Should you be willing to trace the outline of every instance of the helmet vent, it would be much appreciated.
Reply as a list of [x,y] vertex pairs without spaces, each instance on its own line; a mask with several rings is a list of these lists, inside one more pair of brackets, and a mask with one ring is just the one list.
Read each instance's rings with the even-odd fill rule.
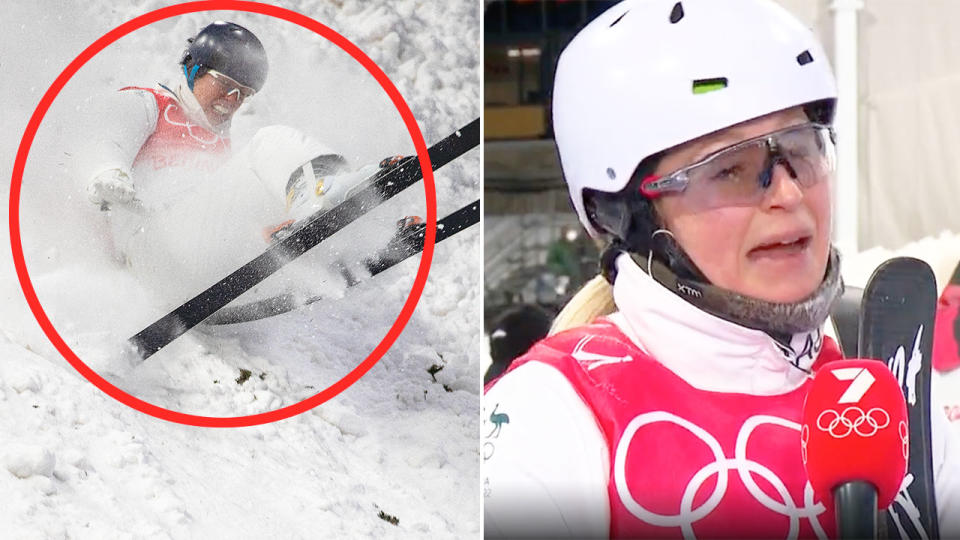
[[681,2],[677,2],[673,7],[671,11],[669,20],[671,24],[675,24],[679,22],[684,16],[684,11]]
[[613,180],[616,176],[616,174],[613,168],[608,168],[606,169],[606,173],[609,179]]
[[798,64],[802,66],[807,64],[813,61],[813,58],[809,50],[805,50],[796,57]]
[[620,22],[629,11],[630,10],[626,11],[622,14],[608,26],[612,28],[615,25]]
[[728,79],[725,77],[718,77],[720,78],[715,78],[694,80],[692,84],[692,90],[693,94],[703,94],[723,89],[728,86]]

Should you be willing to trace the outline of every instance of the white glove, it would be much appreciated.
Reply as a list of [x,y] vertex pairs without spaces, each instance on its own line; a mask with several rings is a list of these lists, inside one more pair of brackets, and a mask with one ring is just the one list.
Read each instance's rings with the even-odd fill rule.
[[101,209],[108,209],[110,205],[116,204],[121,205],[128,205],[136,201],[134,187],[128,174],[120,169],[114,168],[103,171],[92,177],[87,187],[88,195],[91,202],[101,206]]

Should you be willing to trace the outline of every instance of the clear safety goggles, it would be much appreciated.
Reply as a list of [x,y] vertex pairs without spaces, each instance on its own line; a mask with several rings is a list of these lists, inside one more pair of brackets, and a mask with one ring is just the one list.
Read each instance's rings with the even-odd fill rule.
[[220,92],[227,97],[235,96],[240,103],[257,93],[255,89],[241,84],[228,76],[221,73],[215,70],[209,70],[208,72],[212,77]]
[[835,137],[831,127],[813,123],[808,123],[790,127],[748,140],[714,152],[695,163],[663,176],[651,175],[642,180],[639,189],[646,197],[655,198],[668,193],[681,193],[697,207],[708,208],[757,204],[763,197],[767,188],[772,184],[775,166],[781,165],[795,182],[803,188],[808,188],[829,177],[835,169]]

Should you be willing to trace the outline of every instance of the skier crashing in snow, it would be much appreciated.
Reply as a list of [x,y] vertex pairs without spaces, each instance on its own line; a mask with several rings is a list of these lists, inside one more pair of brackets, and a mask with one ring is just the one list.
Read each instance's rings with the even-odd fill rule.
[[[602,273],[576,294],[555,322],[552,335],[531,348],[485,393],[485,533],[488,537],[597,538],[836,537],[834,507],[815,499],[801,459],[800,417],[812,374],[842,356],[836,344],[822,334],[829,308],[842,289],[838,255],[830,242],[836,84],[826,54],[811,31],[771,0],[625,0],[598,17],[573,38],[557,62],[552,107],[556,143],[570,197],[585,230],[608,243],[602,258]],[[934,491],[941,535],[960,536],[960,443],[942,413],[932,415],[932,474],[921,485]]]
[[[191,38],[180,62],[184,79],[173,88],[160,83],[158,89],[127,87],[111,96],[109,106],[115,125],[111,126],[114,136],[99,143],[100,170],[93,174],[87,186],[91,201],[105,210],[117,207],[133,210],[143,209],[142,197],[158,189],[156,177],[179,174],[212,173],[229,159],[230,144],[229,133],[232,117],[246,100],[262,89],[268,75],[268,60],[263,46],[252,32],[234,23],[214,22]],[[169,185],[158,188],[169,190]]]
[[[115,256],[132,266],[149,266],[159,252],[176,253],[179,248],[209,253],[229,249],[256,236],[260,245],[283,236],[296,222],[320,210],[331,208],[350,195],[350,189],[379,170],[395,165],[400,157],[352,170],[344,157],[315,139],[288,126],[263,127],[235,157],[231,155],[230,127],[233,117],[242,106],[265,86],[270,65],[263,45],[251,31],[235,23],[217,21],[201,29],[189,42],[179,61],[179,83],[156,88],[126,87],[110,95],[102,107],[109,112],[109,133],[85,152],[96,161],[87,166],[93,171],[85,187],[91,201],[107,214]],[[189,230],[174,232],[178,219],[155,220],[155,216],[162,215],[195,219],[208,214],[207,223],[237,221],[238,215],[256,223],[257,234],[240,225],[218,230],[218,244],[199,249],[183,245],[191,236]],[[245,175],[260,186],[223,185]],[[236,192],[251,193],[246,203],[236,200]],[[182,253],[169,258],[184,261],[189,257]],[[211,208],[220,202],[222,211]],[[231,235],[243,240],[227,241]],[[165,244],[167,249],[157,249],[157,244]],[[212,229],[202,225],[193,229]],[[195,268],[203,264],[182,265]]]

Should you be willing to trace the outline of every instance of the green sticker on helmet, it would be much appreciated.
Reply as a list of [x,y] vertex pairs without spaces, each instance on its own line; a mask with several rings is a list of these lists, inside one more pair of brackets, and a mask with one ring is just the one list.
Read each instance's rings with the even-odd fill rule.
[[692,89],[694,94],[703,94],[723,89],[727,87],[728,83],[728,79],[724,77],[719,78],[694,80]]

